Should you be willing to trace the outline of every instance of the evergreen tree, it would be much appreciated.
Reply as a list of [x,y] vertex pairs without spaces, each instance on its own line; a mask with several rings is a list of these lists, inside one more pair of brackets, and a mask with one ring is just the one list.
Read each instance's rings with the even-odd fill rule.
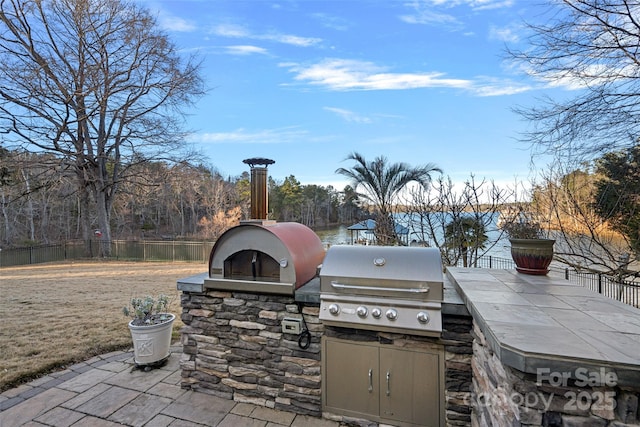
[[596,183],[596,193],[595,208],[602,218],[608,221],[613,229],[623,234],[628,240],[630,246],[636,255],[640,255],[640,144],[627,150],[609,153],[601,157],[596,163],[597,171],[603,177]]

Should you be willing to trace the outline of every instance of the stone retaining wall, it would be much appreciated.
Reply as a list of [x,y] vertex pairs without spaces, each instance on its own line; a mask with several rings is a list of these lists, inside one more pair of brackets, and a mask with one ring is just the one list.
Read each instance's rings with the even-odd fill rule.
[[556,373],[543,369],[537,374],[529,374],[523,373],[502,364],[487,343],[483,334],[474,322],[474,351],[472,363],[473,373],[473,427],[537,426],[554,427],[623,427],[640,426],[639,410],[640,384],[633,388],[616,386],[616,377],[601,374],[596,378],[593,371],[574,371],[580,374],[577,380],[562,377],[570,373]]
[[[282,333],[281,322],[284,317],[299,317],[299,307],[292,297],[231,292],[206,291],[202,292],[183,292],[181,297],[183,329],[182,334],[183,354],[181,362],[182,372],[182,387],[237,401],[318,417],[322,417],[321,380],[321,338],[324,333],[332,334],[318,319],[319,305],[306,303],[301,308],[311,336],[310,344],[307,349],[300,348],[297,335]],[[471,362],[472,352],[471,317],[443,316],[443,337],[439,339],[397,335],[394,339],[404,340],[409,343],[430,342],[444,347],[445,363],[445,417],[447,426],[471,426],[471,411],[470,407],[472,376]]]

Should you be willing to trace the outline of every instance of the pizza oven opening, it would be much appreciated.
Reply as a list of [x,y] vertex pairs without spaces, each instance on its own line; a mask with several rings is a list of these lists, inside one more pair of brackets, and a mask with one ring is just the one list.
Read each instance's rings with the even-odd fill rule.
[[225,278],[229,279],[244,280],[280,281],[280,264],[269,255],[261,251],[253,250],[242,250],[233,254],[225,260],[223,269]]

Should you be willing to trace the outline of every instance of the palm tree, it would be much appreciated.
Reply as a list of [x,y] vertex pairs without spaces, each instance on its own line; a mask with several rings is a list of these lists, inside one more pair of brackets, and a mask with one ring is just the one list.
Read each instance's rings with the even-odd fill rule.
[[389,164],[386,157],[380,156],[368,163],[360,153],[353,152],[344,160],[353,160],[357,163],[351,168],[339,168],[335,172],[349,178],[352,182],[352,187],[357,190],[359,186],[365,189],[365,193],[358,193],[361,198],[371,201],[377,211],[376,220],[376,237],[380,245],[391,245],[398,242],[395,230],[395,224],[392,217],[393,205],[401,191],[411,182],[415,182],[425,187],[431,183],[431,173],[436,172],[442,173],[441,169],[431,163],[422,166],[412,167],[404,162]]

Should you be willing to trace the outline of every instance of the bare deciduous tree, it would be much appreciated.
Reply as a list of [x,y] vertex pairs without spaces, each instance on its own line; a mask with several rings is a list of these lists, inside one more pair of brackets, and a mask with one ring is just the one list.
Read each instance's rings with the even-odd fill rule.
[[528,39],[527,48],[521,50],[509,49],[508,54],[522,64],[525,71],[551,86],[565,86],[575,90],[575,96],[558,99],[544,98],[533,107],[519,107],[515,110],[532,123],[532,129],[523,136],[523,140],[531,144],[542,152],[560,155],[565,162],[571,157],[579,162],[609,151],[621,149],[635,145],[640,134],[640,21],[637,0],[563,0],[549,2],[548,15],[543,16],[544,24],[528,24],[532,34]]
[[[478,183],[473,175],[464,184],[462,189],[456,189],[450,178],[441,177],[426,188],[419,187],[412,190],[407,205],[408,224],[412,235],[417,237],[425,245],[438,248],[446,265],[456,265],[461,260],[465,266],[476,266],[478,259],[501,242],[502,232],[498,227],[497,222],[502,208],[515,194],[514,190],[498,188],[494,183],[483,180]],[[453,227],[457,224],[471,224],[471,233],[467,229],[466,234],[477,234],[474,238],[466,240],[464,245],[453,245],[450,238],[458,233]]]
[[[0,59],[3,65],[0,69],[0,127],[5,131],[4,142],[7,146],[20,147],[30,151],[55,153],[60,164],[74,171],[79,199],[83,239],[89,240],[94,223],[102,232],[102,238],[107,241],[111,239],[110,218],[112,204],[120,184],[128,179],[129,168],[152,159],[159,160],[173,158],[183,146],[182,117],[181,108],[193,102],[203,91],[198,63],[192,58],[183,59],[165,34],[158,30],[152,14],[135,4],[117,0],[0,0]],[[102,248],[108,255],[109,245]]]
[[544,227],[549,230],[549,235],[556,240],[553,259],[577,270],[588,270],[611,274],[635,275],[635,268],[628,268],[630,263],[635,262],[635,256],[624,236],[615,232],[608,223],[607,219],[598,214],[595,207],[596,183],[599,177],[587,169],[572,170],[561,164],[556,164],[549,167],[541,177],[541,183],[534,188],[531,208],[538,218],[545,218]]

